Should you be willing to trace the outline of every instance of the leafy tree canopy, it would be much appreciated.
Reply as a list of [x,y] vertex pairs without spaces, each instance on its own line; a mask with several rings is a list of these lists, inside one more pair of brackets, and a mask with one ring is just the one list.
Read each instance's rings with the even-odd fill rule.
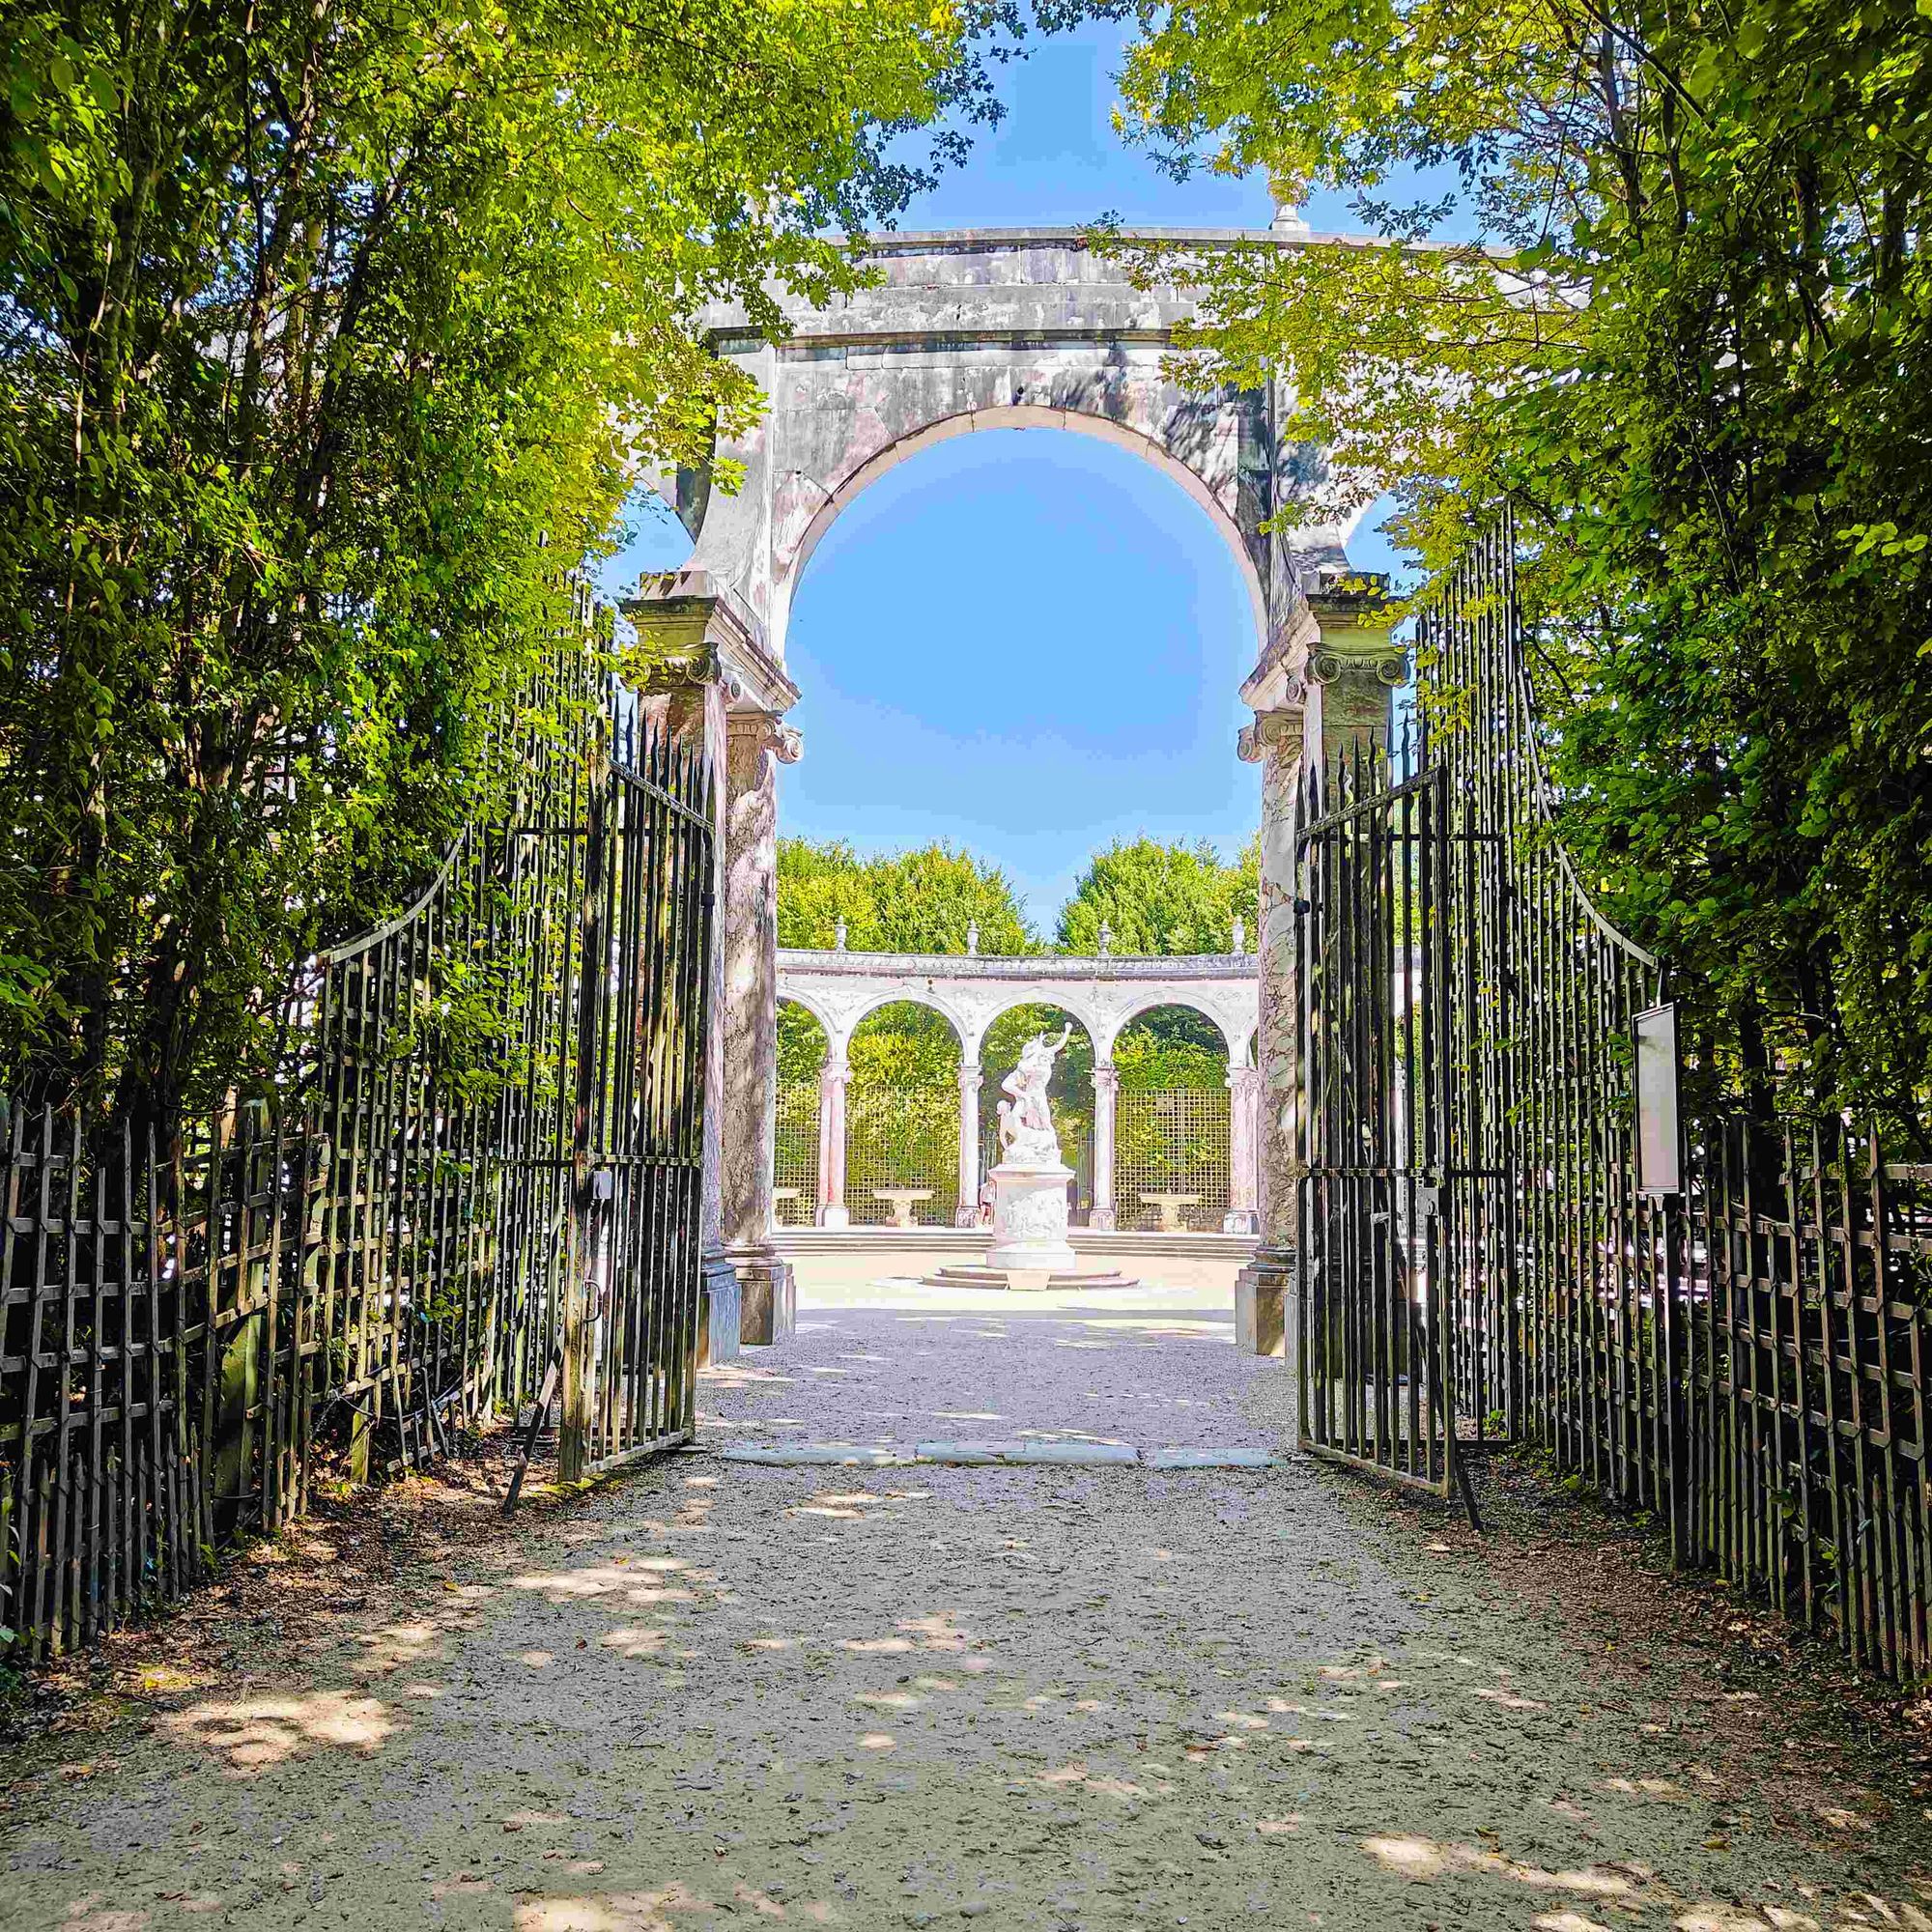
[[[1180,351],[1196,382],[1288,382],[1299,403],[1293,430],[1333,451],[1322,497],[1362,502],[1392,482],[1406,507],[1399,527],[1439,568],[1506,496],[1517,503],[1566,835],[1591,886],[1734,1022],[1747,1069],[1784,1053],[1817,1099],[1922,1115],[1932,1080],[1932,283],[1928,283],[1932,18],[1915,0],[1734,0],[1722,7],[1660,0],[1362,0],[1339,11],[1321,0],[1182,0],[1138,9],[1142,33],[1123,80],[1129,125],[1175,167],[1266,168],[1289,200],[1317,185],[1346,189],[1384,246],[1231,249],[1181,264],[1139,254],[1149,274],[1194,269],[1206,288],[1207,323]],[[1483,245],[1429,242],[1459,209]],[[1448,190],[1405,198],[1395,185],[1412,165]]]
[[490,787],[486,735],[568,616],[568,572],[604,543],[636,463],[697,461],[759,407],[750,383],[705,348],[698,317],[714,298],[743,301],[754,327],[777,327],[774,284],[824,302],[855,280],[841,236],[890,219],[923,179],[887,143],[952,107],[988,111],[978,45],[1019,16],[983,0],[497,0],[128,9],[96,0],[0,0],[0,1085],[160,1116],[264,1067],[275,1009],[300,957],[394,906]]
[[1133,954],[1193,954],[1228,952],[1236,918],[1242,920],[1251,945],[1258,930],[1259,842],[1251,839],[1233,866],[1224,863],[1210,843],[1166,843],[1144,838],[1118,842],[1094,856],[1058,918],[1057,938],[1061,951],[1085,954],[1098,952],[1101,924],[1108,925],[1113,952]]
[[968,951],[969,928],[977,922],[981,953],[1010,955],[1036,951],[1037,944],[1010,880],[997,867],[944,842],[903,852],[861,855],[845,842],[782,838],[778,847],[779,941],[785,946],[831,948],[836,944],[839,919],[846,922],[846,944],[849,950],[962,954]]

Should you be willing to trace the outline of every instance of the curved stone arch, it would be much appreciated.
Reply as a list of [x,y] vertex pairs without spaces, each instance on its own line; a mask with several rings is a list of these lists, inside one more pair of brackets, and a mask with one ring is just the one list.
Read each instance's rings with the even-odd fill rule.
[[[661,603],[671,630],[685,601],[707,598],[728,614],[714,641],[731,674],[765,706],[782,712],[792,691],[783,673],[789,606],[802,569],[838,511],[888,468],[929,443],[975,429],[1047,424],[1109,440],[1151,461],[1207,511],[1238,561],[1264,649],[1272,649],[1301,624],[1303,576],[1346,567],[1345,546],[1354,520],[1320,448],[1291,436],[1294,400],[1284,382],[1201,391],[1182,384],[1170,359],[1177,335],[1201,318],[1198,283],[1182,267],[1177,279],[1150,283],[1082,229],[876,235],[857,244],[871,277],[821,307],[786,295],[782,332],[769,334],[737,303],[707,309],[702,326],[711,348],[761,389],[767,404],[757,422],[718,442],[709,462],[658,482],[696,542],[686,569],[648,582],[639,604]],[[1302,245],[1267,230],[1160,231],[1160,240],[1206,250]],[[712,486],[726,463],[738,473],[730,494]],[[1274,526],[1290,503],[1298,509],[1292,530]]]
[[[1016,995],[986,1010],[982,1016],[971,1058],[976,1062],[981,1059],[985,1035],[1004,1014],[1029,1007],[1049,1006],[1070,1016],[1082,1025],[1094,1048],[1096,1058],[1100,1057],[1098,1043],[1104,1032],[1104,1023],[1097,1010],[1078,1002],[1057,997],[1042,997],[1040,989],[1032,989]],[[1046,992],[1056,993],[1064,989],[1050,986]]]
[[909,458],[938,444],[977,431],[1005,428],[1053,428],[1092,438],[1138,456],[1177,484],[1208,518],[1224,541],[1239,572],[1255,622],[1257,649],[1265,643],[1268,632],[1267,593],[1257,559],[1235,516],[1201,471],[1175,455],[1153,429],[1078,405],[1020,404],[988,409],[967,408],[931,419],[857,461],[835,477],[815,479],[825,493],[799,535],[788,547],[775,531],[774,576],[768,623],[774,636],[783,639],[797,587],[820,541],[839,515],[868,487]]
[[777,993],[777,1005],[792,1004],[817,1021],[825,1037],[828,1061],[836,1057],[839,1039],[839,1031],[828,1009],[822,1009],[815,1000],[789,986]]
[[1221,1037],[1231,1065],[1236,1064],[1238,1025],[1232,1027],[1227,1016],[1199,1000],[1178,996],[1174,988],[1154,988],[1147,997],[1124,1008],[1114,1020],[1106,1040],[1105,1054],[1101,1055],[1097,1037],[1095,1044],[1096,1057],[1111,1061],[1120,1036],[1140,1016],[1168,1008],[1176,1008],[1194,1012],[1213,1025]]
[[[891,1006],[908,1005],[926,1009],[938,1013],[953,1030],[963,1062],[972,1057],[967,1051],[967,1041],[971,1029],[970,1021],[957,1010],[924,989],[888,989],[869,997],[851,1011],[839,1040],[840,1058],[849,1060],[851,1039],[866,1019]],[[781,997],[795,998],[795,993],[787,991]]]

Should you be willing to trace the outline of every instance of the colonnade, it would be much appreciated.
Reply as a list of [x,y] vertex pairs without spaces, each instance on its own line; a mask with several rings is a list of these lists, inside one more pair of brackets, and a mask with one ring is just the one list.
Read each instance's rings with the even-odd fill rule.
[[[819,1227],[838,1230],[852,1225],[846,1195],[849,1059],[839,1051],[829,1053],[818,1079],[817,1186],[814,1219]],[[1246,1064],[1231,1064],[1226,1081],[1230,1092],[1230,1202],[1222,1224],[1224,1233],[1252,1235],[1257,1231],[1259,1197],[1259,1107],[1263,1089],[1260,1069]],[[1111,1060],[1097,1060],[1093,1070],[1094,1144],[1094,1201],[1087,1226],[1097,1231],[1114,1232],[1118,1219],[1115,1196],[1115,1136],[1120,1072]],[[965,1228],[976,1222],[978,1198],[983,1177],[980,1170],[982,1065],[970,1058],[957,1068],[958,1111],[956,1224]]]

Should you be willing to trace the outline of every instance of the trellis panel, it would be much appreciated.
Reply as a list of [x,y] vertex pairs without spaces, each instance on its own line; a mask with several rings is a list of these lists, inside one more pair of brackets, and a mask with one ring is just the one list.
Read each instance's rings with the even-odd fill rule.
[[1199,1194],[1202,1201],[1181,1210],[1189,1229],[1219,1230],[1230,1206],[1231,1140],[1231,1096],[1226,1087],[1135,1090],[1122,1087],[1116,1098],[1114,1196],[1119,1226],[1149,1231],[1160,1227],[1159,1208],[1141,1200],[1144,1193]]
[[916,1205],[913,1216],[919,1225],[952,1227],[958,1194],[959,1101],[956,1083],[886,1087],[854,1082],[847,1093],[846,1204],[854,1225],[889,1225],[894,1221],[893,1205],[876,1199],[875,1190],[886,1188],[932,1189],[932,1200]]

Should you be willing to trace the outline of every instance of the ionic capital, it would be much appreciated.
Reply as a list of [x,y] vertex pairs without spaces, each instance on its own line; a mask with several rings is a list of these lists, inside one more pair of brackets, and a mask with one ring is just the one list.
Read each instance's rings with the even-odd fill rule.
[[1393,688],[1403,686],[1408,679],[1407,652],[1398,649],[1372,651],[1324,650],[1314,653],[1308,661],[1307,674],[1311,682],[1323,686],[1356,681]]
[[1249,724],[1241,727],[1237,737],[1237,754],[1243,762],[1265,763],[1270,754],[1298,753],[1302,742],[1303,714],[1299,705],[1258,713]]
[[802,737],[798,730],[772,712],[748,708],[730,711],[726,721],[729,749],[737,756],[750,757],[768,753],[781,764],[793,764],[802,753]]

